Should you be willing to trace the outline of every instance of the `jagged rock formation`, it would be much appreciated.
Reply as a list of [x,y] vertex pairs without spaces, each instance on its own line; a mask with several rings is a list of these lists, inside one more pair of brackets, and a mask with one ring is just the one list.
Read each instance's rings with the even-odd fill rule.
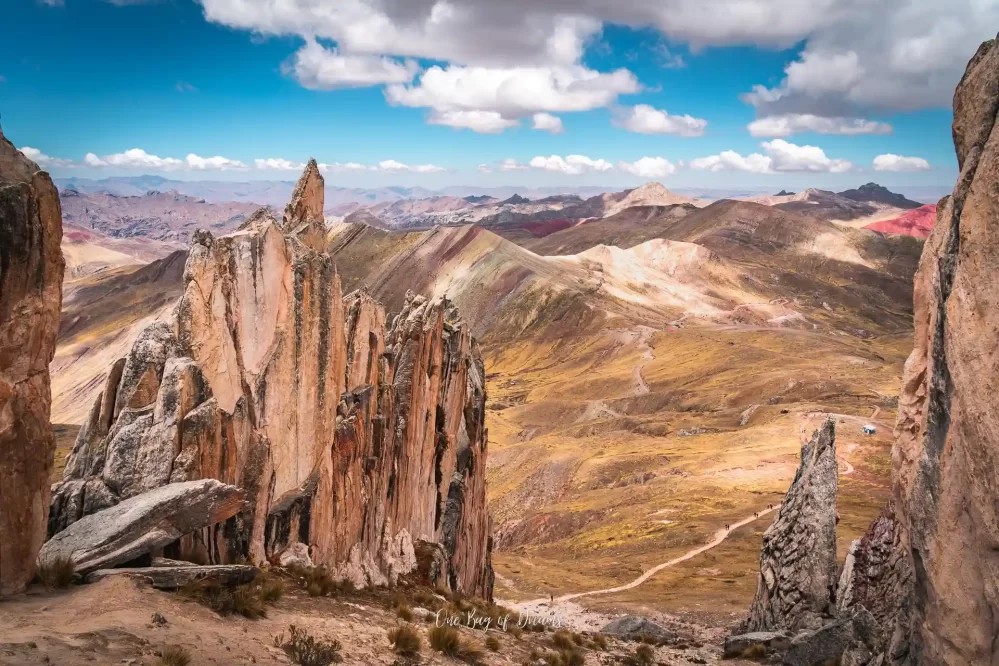
[[761,554],[760,575],[756,594],[745,629],[751,632],[795,631],[820,628],[835,613],[836,561],[836,506],[838,486],[838,472],[835,454],[834,422],[828,418],[801,450],[799,468],[774,521],[764,534]]
[[[889,646],[900,613],[907,616],[905,611],[911,591],[911,565],[905,551],[900,528],[893,503],[889,502],[881,514],[872,524],[865,535],[852,543],[843,567],[837,591],[837,608],[842,614],[861,608],[870,612],[877,625],[880,646]],[[896,648],[903,651],[907,647],[900,643]]]
[[322,178],[314,161],[307,166],[280,223],[265,208],[252,216],[236,233],[218,238],[198,231],[185,268],[185,290],[169,323],[153,324],[138,337],[129,355],[111,367],[104,392],[96,400],[67,464],[65,480],[55,487],[50,531],[55,533],[92,512],[171,482],[214,477],[244,490],[248,507],[227,523],[186,537],[170,548],[172,555],[228,563],[242,556],[279,562],[286,551],[301,559],[305,543],[310,560],[359,585],[383,584],[416,569],[419,541],[442,546],[446,561],[435,569],[442,582],[469,595],[492,596],[490,525],[485,489],[486,440],[484,371],[477,345],[448,302],[407,295],[401,311],[387,325],[385,310],[363,292],[342,296],[338,275],[326,250]]
[[61,251],[62,224],[59,196],[48,174],[18,151],[0,132],[0,597],[21,591],[34,575],[35,556],[44,541],[49,499],[49,482],[55,446],[50,421],[51,396],[49,366],[54,354],[60,315],[64,262]]
[[935,226],[927,242],[915,283],[915,347],[905,366],[893,458],[893,494],[913,563],[913,610],[910,664],[999,664],[996,642],[999,612],[999,404],[995,399],[999,370],[999,312],[994,282],[999,270],[999,197],[999,137],[995,131],[999,104],[999,40],[983,43],[970,62],[955,92],[953,134],[960,172],[953,194],[940,202]]

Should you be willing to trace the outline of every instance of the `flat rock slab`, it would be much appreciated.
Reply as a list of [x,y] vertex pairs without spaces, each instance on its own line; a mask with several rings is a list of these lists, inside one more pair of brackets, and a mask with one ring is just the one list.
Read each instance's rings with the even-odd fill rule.
[[243,493],[239,488],[222,483],[213,478],[166,485],[128,499],[116,505],[85,517],[55,535],[42,548],[37,561],[44,562],[60,558],[70,559],[74,564],[76,572],[85,575],[95,570],[110,568],[165,546],[186,535],[234,516],[244,507]]
[[601,633],[620,637],[631,640],[639,640],[643,638],[650,638],[660,641],[670,641],[675,638],[675,634],[662,626],[640,616],[629,615],[615,620],[609,623],[601,629]]
[[194,581],[213,581],[225,587],[233,587],[252,582],[259,573],[259,568],[248,565],[216,565],[202,566],[193,565],[187,566],[150,567],[134,568],[102,569],[89,573],[85,579],[85,583],[94,583],[109,577],[126,576],[149,580],[154,588],[166,590],[176,589]]

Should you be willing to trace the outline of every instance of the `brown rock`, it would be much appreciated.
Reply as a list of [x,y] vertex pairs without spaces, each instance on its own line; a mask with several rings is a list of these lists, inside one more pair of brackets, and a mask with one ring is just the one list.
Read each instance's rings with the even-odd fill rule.
[[56,535],[45,543],[38,555],[39,563],[64,558],[72,560],[78,573],[86,573],[126,562],[173,543],[185,535],[222,522],[238,513],[243,508],[243,494],[238,488],[210,479],[166,485],[123,501],[112,507],[84,517]]
[[53,357],[59,324],[64,263],[61,251],[62,224],[59,197],[50,177],[22,154],[0,132],[0,597],[21,591],[34,575],[35,556],[44,541],[49,507],[49,482],[55,447],[50,421],[51,396],[49,366]]
[[996,641],[999,612],[999,450],[999,403],[995,398],[999,375],[999,297],[993,285],[999,272],[999,197],[999,137],[995,128],[999,106],[999,41],[985,42],[971,60],[954,96],[954,139],[960,174],[952,195],[940,201],[936,225],[925,246],[915,284],[915,346],[905,368],[893,457],[894,500],[913,561],[911,664],[999,664]]
[[745,629],[750,632],[796,631],[819,628],[835,614],[836,562],[836,505],[838,486],[838,472],[835,454],[834,421],[828,418],[801,450],[799,468],[773,523],[764,534],[761,555],[760,573],[757,590]]
[[247,565],[214,565],[200,566],[194,565],[184,566],[182,562],[179,566],[158,566],[133,568],[99,569],[88,574],[85,578],[85,583],[94,583],[109,577],[126,576],[147,580],[155,589],[174,590],[193,582],[210,581],[226,587],[234,587],[252,582],[259,573],[259,568]]
[[[151,327],[139,338],[119,372],[109,372],[108,384],[79,437],[63,483],[56,486],[53,527],[60,528],[87,514],[88,491],[108,489],[114,502],[172,481],[211,477],[244,488],[248,506],[239,516],[205,533],[186,535],[179,545],[180,552],[205,551],[212,563],[231,562],[242,556],[277,562],[291,549],[359,586],[385,584],[417,568],[414,541],[439,543],[447,561],[444,583],[469,595],[492,596],[490,525],[485,486],[486,445],[484,371],[477,345],[448,302],[408,295],[402,309],[387,326],[384,308],[361,291],[342,298],[337,273],[325,248],[321,177],[313,161],[306,170],[280,224],[262,209],[233,234],[215,239],[205,231],[196,233],[185,271],[186,288],[169,324]],[[106,419],[111,395],[116,406],[113,422]]]

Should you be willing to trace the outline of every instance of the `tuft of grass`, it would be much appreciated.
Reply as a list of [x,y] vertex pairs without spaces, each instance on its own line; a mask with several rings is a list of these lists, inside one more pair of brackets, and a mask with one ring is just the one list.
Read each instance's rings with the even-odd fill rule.
[[431,628],[428,633],[430,645],[433,649],[446,655],[466,662],[470,664],[479,664],[483,656],[482,650],[473,642],[462,637],[458,631],[450,627],[444,626]]
[[75,566],[73,562],[69,557],[61,556],[49,558],[39,564],[36,571],[36,575],[39,581],[48,589],[63,589],[68,587],[73,583],[75,574]]
[[592,641],[595,648],[602,650],[606,650],[608,646],[607,638],[602,634],[598,633],[593,636]]
[[253,583],[260,589],[260,596],[263,601],[268,604],[272,604],[281,599],[284,593],[284,582],[278,577],[268,573],[261,573]]
[[174,645],[164,647],[160,653],[160,658],[158,662],[158,666],[187,666],[191,660],[191,655],[184,647]]
[[289,628],[289,637],[286,642],[283,633],[274,639],[274,644],[285,652],[292,662],[301,666],[328,666],[344,661],[340,653],[342,648],[340,642],[334,639],[318,639],[292,625]]
[[388,639],[395,652],[401,656],[406,657],[414,657],[420,653],[422,646],[422,641],[417,630],[409,626],[404,625],[394,628],[388,632]]
[[488,650],[495,652],[499,650],[501,646],[499,639],[495,636],[488,636],[485,642],[485,645]]
[[567,631],[561,630],[556,632],[552,638],[552,642],[555,648],[562,650],[568,650],[574,648],[574,643],[571,634]]
[[407,622],[412,622],[414,619],[414,614],[412,608],[407,605],[403,605],[396,608],[396,613],[397,617]]
[[257,619],[266,617],[266,609],[261,588],[252,584],[233,587],[224,587],[214,581],[203,580],[190,582],[180,588],[179,593],[183,596],[196,601],[210,608],[220,615],[224,616],[233,615],[240,615],[249,619]]
[[311,596],[330,596],[342,590],[354,587],[346,582],[337,582],[330,575],[326,568],[322,566],[314,567],[302,567],[297,565],[287,568],[288,572],[292,575],[303,589]]
[[625,656],[621,662],[627,666],[650,666],[654,663],[654,650],[649,644],[642,644],[637,647],[634,655]]

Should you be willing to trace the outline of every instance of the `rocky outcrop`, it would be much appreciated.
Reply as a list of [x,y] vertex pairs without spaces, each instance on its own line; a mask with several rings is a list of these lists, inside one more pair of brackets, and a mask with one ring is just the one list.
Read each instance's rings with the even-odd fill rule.
[[446,557],[435,570],[441,583],[470,595],[492,596],[490,524],[485,487],[486,439],[484,371],[478,347],[450,303],[408,294],[400,312],[388,320],[384,308],[361,291],[342,297],[339,279],[325,247],[322,176],[310,161],[280,222],[265,209],[253,215],[236,233],[218,238],[198,231],[185,268],[185,290],[169,323],[152,325],[140,335],[128,356],[110,369],[105,390],[97,397],[68,462],[65,480],[55,487],[50,527],[53,534],[98,508],[170,483],[210,477],[242,488],[248,507],[223,525],[186,537],[169,549],[172,555],[224,564],[246,556],[257,562],[311,561],[358,585],[385,584],[418,568],[415,542],[437,543]]
[[[912,568],[902,540],[901,527],[895,513],[894,503],[890,502],[872,524],[865,535],[852,543],[846,558],[837,590],[837,609],[841,612],[850,612],[862,608],[869,612],[877,626],[879,645],[889,646],[901,618],[908,617],[907,607],[911,593],[911,580]],[[903,641],[899,641],[898,647],[904,649]]]
[[156,589],[175,590],[193,583],[206,582],[225,587],[234,587],[252,582],[261,571],[256,567],[247,565],[211,565],[203,566],[191,565],[189,566],[160,566],[108,569],[99,569],[88,574],[85,578],[86,583],[95,583],[107,578],[125,576],[147,581]]
[[745,629],[751,632],[795,631],[820,628],[835,613],[836,563],[836,505],[838,485],[838,472],[835,454],[834,422],[829,418],[813,435],[810,441],[802,446],[798,470],[773,523],[764,533],[757,591]]
[[239,489],[212,479],[169,484],[138,495],[77,521],[45,543],[38,555],[38,562],[43,563],[66,559],[72,561],[77,572],[82,574],[128,562],[168,545],[191,533],[220,523],[237,514],[243,507],[243,494]]
[[35,556],[44,541],[49,503],[49,487],[55,444],[50,422],[51,397],[49,367],[54,354],[60,315],[64,262],[61,251],[62,226],[59,196],[48,174],[19,152],[0,132],[0,597],[21,591],[34,575]]
[[953,133],[960,174],[952,195],[939,202],[936,224],[925,246],[915,283],[915,345],[905,367],[893,455],[893,495],[903,534],[913,565],[913,578],[910,664],[999,664],[996,642],[999,612],[999,403],[995,399],[999,373],[999,311],[994,283],[999,271],[999,207],[999,136],[995,127],[999,103],[999,40],[984,42],[972,59],[955,93]]

